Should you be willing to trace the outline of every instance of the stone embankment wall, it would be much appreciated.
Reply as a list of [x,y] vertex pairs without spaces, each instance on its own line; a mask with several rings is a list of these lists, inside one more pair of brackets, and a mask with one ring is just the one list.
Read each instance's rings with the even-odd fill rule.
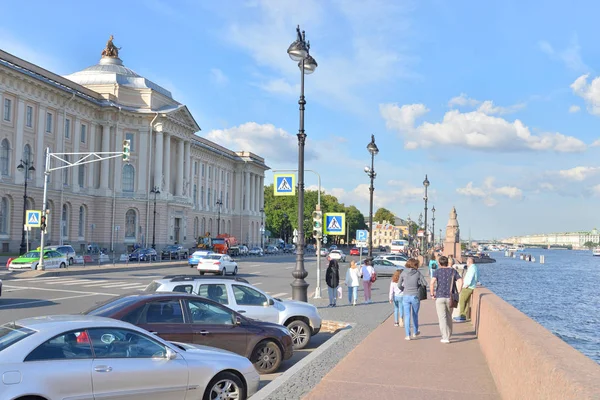
[[[471,314],[479,342],[499,391],[503,399],[544,399],[569,400],[600,399],[600,366],[567,344],[540,325],[487,289],[478,287],[473,294]],[[552,307],[552,301],[559,301],[548,296],[548,307]]]

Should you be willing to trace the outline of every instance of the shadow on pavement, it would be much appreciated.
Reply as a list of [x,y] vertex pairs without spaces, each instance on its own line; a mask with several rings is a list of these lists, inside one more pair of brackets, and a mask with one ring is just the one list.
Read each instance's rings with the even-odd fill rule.
[[4,299],[0,301],[0,310],[11,310],[18,309],[35,308],[55,305],[59,304],[55,302],[47,300],[40,300],[20,298],[12,298],[8,300]]

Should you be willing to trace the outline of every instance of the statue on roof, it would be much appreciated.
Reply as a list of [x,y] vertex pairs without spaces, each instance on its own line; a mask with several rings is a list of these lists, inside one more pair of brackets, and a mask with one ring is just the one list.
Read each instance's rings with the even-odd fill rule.
[[114,39],[113,35],[110,35],[110,37],[108,41],[107,40],[106,48],[103,50],[101,55],[104,57],[118,58],[119,56],[119,50],[122,48],[117,48],[113,43],[113,39]]

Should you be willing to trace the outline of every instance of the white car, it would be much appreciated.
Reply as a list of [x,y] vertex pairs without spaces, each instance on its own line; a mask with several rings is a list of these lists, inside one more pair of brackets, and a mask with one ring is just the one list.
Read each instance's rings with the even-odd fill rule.
[[199,271],[200,275],[204,275],[206,273],[213,273],[217,275],[225,275],[229,274],[236,275],[238,272],[238,265],[229,255],[225,254],[218,254],[214,253],[210,254],[199,260],[197,267],[198,272]]
[[192,397],[196,399],[246,399],[257,391],[259,383],[259,375],[252,363],[245,357],[226,351],[210,347],[170,342],[128,323],[109,318],[81,315],[58,315],[23,319],[0,326],[0,375],[2,379],[2,399],[123,399],[172,400]]
[[343,252],[342,250],[331,250],[328,256],[328,260],[337,260],[340,262],[345,262],[346,260],[346,256]]
[[74,249],[71,245],[64,245],[60,246],[48,246],[44,248],[50,250],[55,250],[64,255],[65,255],[68,261],[68,265],[72,265],[74,262],[75,257],[76,259],[76,253]]
[[255,247],[250,250],[249,251],[249,255],[253,255],[262,256],[264,255],[263,249],[259,247]]
[[320,256],[323,257],[327,256],[329,253],[327,249],[325,248],[321,248],[320,252]]
[[243,245],[240,245],[239,248],[239,254],[244,256],[249,254],[249,250],[247,246]]
[[381,255],[375,258],[374,260],[385,260],[390,262],[397,266],[404,267],[408,258],[402,255],[396,254],[387,254],[385,255]]
[[245,316],[251,318],[283,325],[288,328],[292,336],[294,346],[294,350],[302,349],[309,343],[310,339],[320,331],[322,320],[315,306],[304,302],[277,299],[272,297],[253,286],[244,279],[237,277],[206,277],[190,275],[167,276],[166,278],[152,281],[144,291],[149,292],[176,292],[193,293],[220,303]]

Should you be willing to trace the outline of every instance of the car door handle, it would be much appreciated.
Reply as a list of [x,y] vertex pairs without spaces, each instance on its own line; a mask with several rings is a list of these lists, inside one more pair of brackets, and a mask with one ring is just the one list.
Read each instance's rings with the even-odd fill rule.
[[246,313],[246,310],[239,310],[236,312],[241,313]]
[[149,331],[150,333],[154,335],[158,335],[158,332],[154,331]]
[[202,330],[198,333],[201,333],[199,334],[205,336],[209,334],[210,334],[210,332],[205,330]]
[[112,371],[112,367],[104,365],[100,366],[98,366],[93,369],[97,372],[110,372]]

